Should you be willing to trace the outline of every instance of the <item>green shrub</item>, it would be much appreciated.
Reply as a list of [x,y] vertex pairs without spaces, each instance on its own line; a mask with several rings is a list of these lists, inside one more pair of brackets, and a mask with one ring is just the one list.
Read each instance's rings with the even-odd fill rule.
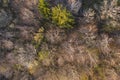
[[41,14],[42,14],[45,19],[50,20],[48,21],[55,24],[61,28],[72,28],[73,23],[74,25],[74,20],[72,15],[68,10],[67,12],[66,8],[63,8],[63,6],[59,4],[57,6],[50,8],[49,9],[49,5],[46,1],[45,3],[45,0],[39,0],[38,8],[40,13]]
[[72,26],[73,23],[74,25],[74,20],[71,14],[69,14],[71,13],[67,11],[65,7],[64,9],[62,5],[58,5],[52,8],[52,22],[58,25],[59,26],[61,27],[59,28],[71,28]]
[[46,1],[45,3],[45,0],[39,0],[38,8],[40,13],[41,14],[47,19],[49,19],[50,15],[50,10],[49,7],[48,9],[49,5]]

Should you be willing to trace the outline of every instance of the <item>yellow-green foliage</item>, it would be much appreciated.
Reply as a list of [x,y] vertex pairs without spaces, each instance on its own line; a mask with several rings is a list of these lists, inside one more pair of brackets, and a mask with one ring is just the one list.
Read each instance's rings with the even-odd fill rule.
[[28,67],[28,72],[31,74],[35,73],[37,68],[39,65],[37,60],[34,60],[27,65]]
[[43,51],[38,52],[38,56],[39,60],[43,60],[47,58],[49,54],[49,52],[47,51],[41,50]]
[[39,12],[47,19],[49,19],[50,15],[50,9],[48,8],[48,4],[49,3],[45,2],[45,0],[39,0],[38,9],[39,7]]
[[59,28],[69,28],[73,27],[71,26],[74,22],[74,20],[71,14],[69,14],[71,13],[67,11],[65,7],[64,9],[62,5],[58,5],[52,8],[52,21],[58,25],[61,27]]
[[44,29],[45,28],[40,28],[37,33],[36,33],[34,37],[34,41],[36,45],[35,44],[36,49],[40,44],[44,37],[43,35]]
[[23,66],[19,64],[15,64],[14,67],[15,69],[19,70],[23,69]]
[[42,14],[44,18],[55,24],[61,28],[72,28],[73,23],[74,25],[74,20],[72,14],[68,11],[65,9],[67,8],[63,8],[63,6],[59,4],[56,6],[51,8],[50,9],[48,4],[49,3],[45,2],[45,0],[39,0],[38,8],[40,13]]

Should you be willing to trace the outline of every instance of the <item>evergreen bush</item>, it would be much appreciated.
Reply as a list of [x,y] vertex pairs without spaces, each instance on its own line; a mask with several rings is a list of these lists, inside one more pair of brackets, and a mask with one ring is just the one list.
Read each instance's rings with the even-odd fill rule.
[[67,11],[65,7],[64,9],[63,6],[58,4],[58,5],[52,8],[52,22],[58,25],[59,26],[61,27],[59,28],[72,28],[73,23],[74,25],[74,20],[70,12]]
[[41,14],[42,14],[44,18],[50,21],[50,22],[55,24],[61,28],[72,28],[72,26],[74,23],[74,19],[72,15],[69,11],[65,10],[67,9],[62,6],[63,5],[58,4],[57,6],[50,8],[49,9],[49,5],[46,1],[45,3],[45,0],[39,0],[38,8],[40,13]]
[[42,13],[42,17],[43,16],[47,19],[51,18],[50,17],[50,11],[49,7],[48,9],[49,5],[46,1],[45,3],[45,0],[39,0],[38,8],[40,13],[41,15]]

